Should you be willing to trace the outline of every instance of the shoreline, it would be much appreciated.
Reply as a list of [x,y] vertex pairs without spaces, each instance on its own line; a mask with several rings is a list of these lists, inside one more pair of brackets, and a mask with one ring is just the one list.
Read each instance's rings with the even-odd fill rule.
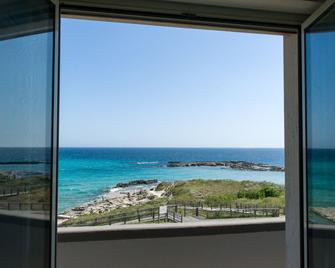
[[[154,166],[154,173],[157,168],[160,173],[150,174],[144,174],[146,169],[139,170],[138,175],[128,177],[127,180],[120,178],[116,179],[111,175],[111,180],[110,184],[106,183],[99,188],[95,188],[92,184],[94,191],[92,194],[88,188],[87,195],[82,195],[82,197],[78,197],[78,200],[71,198],[67,199],[67,195],[71,195],[71,190],[72,186],[62,177],[60,181],[64,180],[64,187],[60,186],[60,210],[62,213],[76,206],[80,206],[85,203],[92,201],[93,199],[102,195],[118,184],[123,184],[135,180],[154,180],[167,182],[186,181],[195,179],[216,180],[226,180],[241,181],[248,180],[257,182],[261,182],[265,181],[284,186],[285,185],[284,176],[285,172],[266,170],[256,170],[224,167],[222,166],[209,165],[182,167],[180,168],[184,169],[180,172],[178,168],[167,167],[167,162],[158,167]],[[159,161],[145,161],[140,162],[136,161],[137,165],[150,165],[150,171],[152,167],[151,163],[159,163]],[[206,161],[200,163],[214,163],[212,162]],[[179,162],[182,163],[192,163],[190,162]],[[236,161],[239,163],[244,161]],[[163,168],[165,170],[159,170]]]
[[314,207],[310,208],[312,212],[319,216],[320,217],[333,223],[335,223],[335,207]]
[[113,186],[109,191],[104,193],[89,201],[80,205],[67,210],[62,213],[58,214],[58,219],[68,219],[84,215],[88,215],[94,213],[98,213],[109,212],[117,209],[144,204],[148,202],[153,199],[162,197],[165,193],[165,191],[156,191],[156,187],[158,186],[159,182],[155,182],[157,183],[149,184],[132,185],[125,187],[119,187]]
[[[155,181],[155,183],[150,183],[154,180],[136,180],[121,184],[125,187],[114,187],[90,201],[58,214],[58,224],[60,225],[72,220],[88,217],[103,217],[107,215],[118,213],[127,213],[126,210],[136,210],[152,206],[158,207],[170,204],[170,201],[179,203],[190,202],[203,202],[201,203],[216,202],[226,203],[233,202],[241,202],[245,204],[253,204],[257,206],[267,196],[258,196],[264,187],[271,187],[277,191],[283,192],[284,186],[268,182],[241,181],[225,180],[210,180],[194,179],[186,181],[164,182]],[[196,195],[187,199],[177,199],[183,196],[185,190]],[[203,187],[210,189],[201,197],[193,190],[201,192]],[[272,196],[278,199],[282,194]],[[236,199],[230,199],[233,194]],[[219,202],[216,198],[220,198]]]

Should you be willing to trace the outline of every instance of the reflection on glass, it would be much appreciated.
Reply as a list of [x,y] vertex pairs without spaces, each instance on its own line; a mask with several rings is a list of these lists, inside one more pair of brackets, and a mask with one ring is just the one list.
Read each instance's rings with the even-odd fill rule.
[[0,233],[1,237],[0,248],[0,267],[29,267],[40,268],[48,267],[50,262],[50,201],[51,179],[51,131],[53,71],[53,5],[45,0],[21,1],[7,1],[1,1],[0,6],[1,19],[0,24],[0,147]]
[[307,30],[305,42],[306,42],[306,93],[307,101],[306,105],[307,119],[307,181],[308,189],[307,193],[308,211],[308,251],[309,267],[335,267],[335,257],[334,253],[335,239],[335,130],[335,57],[335,11],[333,8]]

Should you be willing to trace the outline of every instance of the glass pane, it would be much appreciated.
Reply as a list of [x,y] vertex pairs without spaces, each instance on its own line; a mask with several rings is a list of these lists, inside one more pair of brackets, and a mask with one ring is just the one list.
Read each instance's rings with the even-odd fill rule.
[[50,259],[50,201],[51,179],[51,144],[52,110],[53,68],[53,42],[54,8],[52,3],[46,0],[18,1],[2,0],[0,4],[0,145],[0,251],[1,267],[28,267],[41,268],[49,267]]
[[[73,227],[111,225],[111,228],[129,224],[158,224],[163,228],[166,223],[181,224],[191,222],[202,225],[209,224],[213,220],[222,223],[232,218],[258,218],[271,217],[284,221],[285,191],[284,150],[283,59],[283,37],[275,35],[254,34],[150,25],[62,18],[61,30],[60,131],[60,142],[58,190],[58,231],[63,232],[62,228]],[[244,79],[240,79],[240,71],[245,70]]]
[[306,47],[306,91],[307,103],[306,107],[307,115],[307,169],[308,201],[308,235],[309,267],[335,267],[335,256],[334,254],[335,246],[335,156],[335,77],[334,73],[335,67],[335,9],[332,9],[308,29],[305,37]]

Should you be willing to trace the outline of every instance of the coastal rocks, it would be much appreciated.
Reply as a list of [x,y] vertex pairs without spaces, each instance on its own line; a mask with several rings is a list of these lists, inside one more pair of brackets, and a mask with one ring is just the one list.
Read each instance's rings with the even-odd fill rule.
[[[82,215],[96,214],[100,214],[105,212],[112,211],[117,209],[130,207],[132,206],[141,205],[146,203],[157,198],[164,196],[165,190],[157,191],[156,187],[137,189],[130,188],[124,187],[122,190],[114,191],[107,193],[84,205],[73,208],[64,214],[67,218],[75,218]],[[145,184],[152,184],[158,181],[155,180],[145,180]],[[62,223],[69,219],[59,219],[59,222]]]
[[172,162],[168,162],[167,167],[198,167],[202,166],[215,167],[219,167],[236,169],[241,170],[266,171],[284,171],[283,167],[269,165],[265,164],[248,162],[244,161],[204,161],[186,162],[182,162],[170,161]]
[[147,180],[136,180],[130,181],[126,183],[120,183],[116,184],[115,188],[124,188],[132,186],[143,185],[148,185],[158,183],[158,180],[156,179],[151,179]]
[[335,207],[314,207],[310,209],[312,210],[311,211],[323,218],[325,218],[330,221],[333,222],[335,222]]
[[80,212],[85,210],[85,207],[81,206],[82,207],[77,207],[71,209],[74,211]]

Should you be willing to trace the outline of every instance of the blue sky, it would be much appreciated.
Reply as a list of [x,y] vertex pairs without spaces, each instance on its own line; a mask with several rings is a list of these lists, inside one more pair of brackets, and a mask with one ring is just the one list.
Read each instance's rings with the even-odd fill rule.
[[67,19],[62,19],[61,60],[60,146],[97,147],[284,147],[283,72],[283,41],[281,36],[166,27]]
[[52,79],[53,71],[52,65],[53,41],[53,34],[49,32],[0,41],[0,88],[1,92],[0,103],[0,147],[49,147],[51,143],[51,111],[52,89],[53,83]]
[[[334,71],[335,67],[335,53],[334,48],[335,36],[335,32],[317,32],[315,33],[308,33],[306,36],[306,73],[308,78],[306,82],[307,90],[307,120],[308,134],[307,136],[309,148],[335,148],[335,127],[334,123],[335,109],[334,103],[335,95],[334,87],[335,81]],[[321,51],[325,53],[318,53]]]

